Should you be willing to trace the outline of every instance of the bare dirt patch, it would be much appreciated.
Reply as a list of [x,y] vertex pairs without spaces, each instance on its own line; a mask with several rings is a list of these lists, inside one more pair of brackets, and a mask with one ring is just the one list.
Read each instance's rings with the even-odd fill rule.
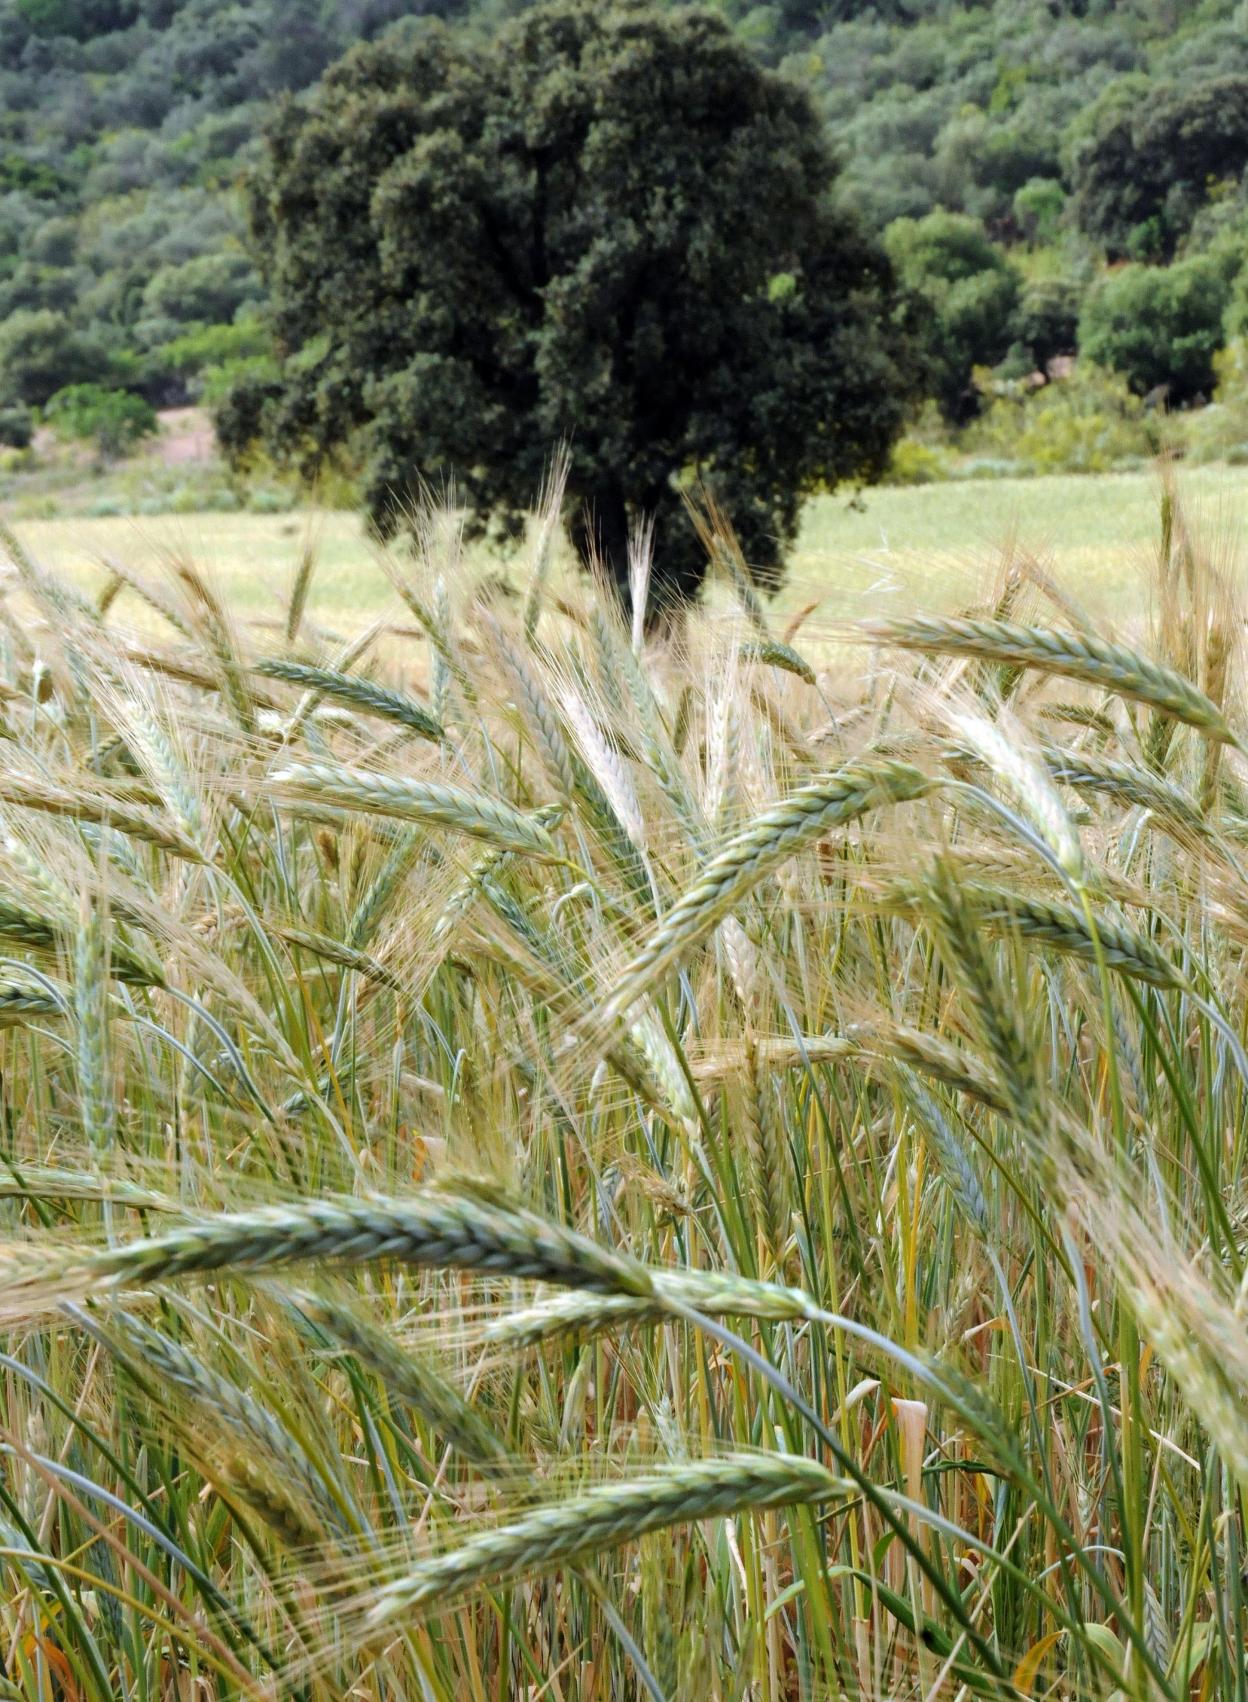
[[163,410],[158,413],[159,435],[153,449],[160,462],[169,466],[193,464],[212,460],[216,451],[216,440],[210,417],[204,408],[184,407]]

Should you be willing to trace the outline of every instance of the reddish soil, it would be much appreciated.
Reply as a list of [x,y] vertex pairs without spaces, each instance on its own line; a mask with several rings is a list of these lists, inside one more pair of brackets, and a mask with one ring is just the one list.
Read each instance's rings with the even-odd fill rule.
[[158,415],[160,432],[154,450],[165,465],[178,465],[205,461],[212,458],[215,450],[215,437],[209,417],[204,410],[191,407],[162,410]]

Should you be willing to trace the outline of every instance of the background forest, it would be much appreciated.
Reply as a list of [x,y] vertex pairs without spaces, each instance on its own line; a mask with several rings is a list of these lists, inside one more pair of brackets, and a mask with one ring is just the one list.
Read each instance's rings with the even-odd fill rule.
[[[1129,0],[1125,3],[1000,0],[986,5],[783,2],[726,8],[759,55],[810,88],[845,164],[838,190],[883,237],[923,324],[931,403],[893,459],[897,479],[917,481],[952,470],[954,448],[971,471],[1101,470],[1147,456],[1158,448],[1160,409],[1191,410],[1173,425],[1192,454],[1234,460],[1248,452],[1248,377],[1239,344],[1248,320],[1248,7],[1230,0]],[[353,43],[393,30],[423,30],[434,13],[491,27],[513,6],[349,0],[3,0],[0,20],[0,438],[20,450],[52,398],[51,422],[115,450],[145,431],[148,408],[218,402],[239,375],[263,370],[270,357],[263,287],[247,251],[239,185],[273,101],[308,87]]]

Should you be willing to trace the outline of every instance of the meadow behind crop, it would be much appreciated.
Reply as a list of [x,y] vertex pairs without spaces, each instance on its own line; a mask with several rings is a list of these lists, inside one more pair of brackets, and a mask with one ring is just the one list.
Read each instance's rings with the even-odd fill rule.
[[[9,1693],[24,1697],[1111,1697],[1243,1696],[1248,1354],[1243,1328],[1248,838],[1238,556],[1214,514],[1197,524],[1159,475],[1143,522],[1117,532],[1123,589],[1113,597],[1007,536],[990,581],[971,576],[998,513],[952,509],[886,585],[825,574],[817,520],[780,608],[761,606],[723,525],[701,517],[715,578],[706,611],[650,621],[646,552],[636,548],[631,609],[559,567],[557,490],[506,575],[464,553],[451,515],[421,515],[415,547],[368,558],[369,587],[334,584],[335,525],[274,535],[290,565],[279,601],[256,553],[213,573],[175,536],[144,558],[112,537],[103,568],[34,527],[4,540],[13,575],[0,608],[0,1188],[4,1405],[0,1437],[0,1620]],[[990,485],[873,495],[841,560],[867,575],[884,504],[973,502]]]
[[[1078,591],[1093,611],[1114,618],[1139,618],[1138,600],[1156,535],[1159,486],[1155,471],[1133,473],[950,481],[923,486],[870,488],[853,504],[845,494],[815,498],[806,505],[801,534],[773,612],[777,626],[816,598],[823,618],[877,612],[882,597],[896,607],[949,610],[974,600],[1010,545],[1024,549]],[[111,558],[150,572],[170,550],[191,556],[239,621],[283,619],[285,593],[302,553],[312,544],[318,561],[316,606],[324,620],[353,630],[391,606],[394,595],[353,511],[306,510],[272,514],[200,512],[96,518],[67,510],[58,519],[20,517],[20,505],[8,510],[32,554],[95,593],[106,581]],[[1212,536],[1226,537],[1248,485],[1244,469],[1221,466],[1190,469],[1184,476],[1185,501],[1195,520]],[[523,581],[527,560],[472,552],[475,567]],[[129,599],[123,605],[130,624],[143,619],[142,606]]]

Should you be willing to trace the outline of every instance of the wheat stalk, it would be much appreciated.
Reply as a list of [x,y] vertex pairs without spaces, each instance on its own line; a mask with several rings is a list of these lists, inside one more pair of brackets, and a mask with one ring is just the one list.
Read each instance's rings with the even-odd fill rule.
[[1109,797],[1125,805],[1148,810],[1163,826],[1185,838],[1209,841],[1211,830],[1199,805],[1177,785],[1136,764],[1084,752],[1071,753],[1050,744],[1043,747],[1044,760],[1052,777],[1080,792]]
[[299,1311],[380,1379],[392,1397],[409,1405],[457,1452],[480,1465],[499,1472],[511,1469],[511,1456],[496,1432],[451,1385],[427,1364],[397,1346],[390,1337],[354,1308],[332,1298],[300,1292],[293,1297]]
[[879,760],[845,767],[827,779],[802,788],[760,814],[709,861],[696,882],[671,908],[635,957],[623,969],[599,1014],[600,1023],[611,1024],[645,993],[666,970],[685,955],[766,878],[790,858],[832,829],[847,825],[873,808],[921,798],[934,784],[918,770],[904,763]]
[[83,896],[76,939],[74,1000],[76,1022],[78,1078],[83,1129],[97,1162],[109,1152],[114,1138],[115,1109],[112,1090],[107,991],[107,940],[100,905],[89,896]]
[[283,940],[324,960],[363,976],[393,990],[399,988],[401,983],[394,973],[367,953],[315,931],[284,925],[275,930]]
[[477,1196],[435,1191],[411,1200],[315,1200],[196,1219],[152,1238],[59,1260],[62,1275],[78,1292],[87,1293],[217,1272],[265,1270],[297,1263],[357,1262],[387,1259],[431,1269],[458,1269],[543,1281],[608,1293],[653,1294],[653,1275],[633,1259],[603,1247],[583,1235],[519,1209],[492,1205]]
[[151,1386],[177,1388],[191,1403],[200,1423],[234,1438],[227,1458],[237,1461],[240,1448],[248,1461],[247,1488],[254,1495],[257,1486],[266,1486],[261,1501],[266,1510],[279,1505],[286,1510],[278,1526],[294,1512],[303,1530],[342,1527],[342,1518],[306,1455],[284,1426],[250,1394],[202,1363],[187,1348],[129,1314],[117,1313],[109,1324],[96,1325],[79,1309],[71,1309],[78,1322]]
[[942,1108],[910,1072],[903,1068],[901,1072],[908,1099],[930,1135],[950,1189],[969,1222],[985,1237],[989,1234],[990,1222],[987,1201],[977,1172],[963,1142],[957,1139]]
[[264,677],[296,685],[375,716],[401,725],[436,743],[444,736],[443,726],[423,706],[405,694],[383,687],[364,677],[280,658],[264,658],[252,664],[253,671]]
[[931,1032],[884,1018],[878,1018],[870,1022],[853,1025],[848,1032],[862,1051],[890,1061],[900,1062],[997,1111],[1005,1112],[1010,1109],[1010,1101],[996,1073],[966,1048],[955,1044]]
[[963,882],[963,892],[975,908],[981,921],[1016,932],[1021,937],[1037,941],[1096,965],[1098,961],[1097,943],[1107,965],[1126,975],[1162,989],[1186,988],[1187,980],[1147,938],[1124,924],[1098,913],[1094,918],[1095,938],[1083,913],[1060,901],[1024,896],[975,882]]
[[777,668],[795,675],[811,687],[817,683],[814,671],[801,655],[790,645],[766,638],[742,647],[742,659]]
[[527,660],[512,644],[500,624],[490,615],[479,617],[526,725],[538,747],[547,770],[565,797],[572,797],[576,784],[573,759],[557,717]]
[[[1146,937],[1124,923],[1097,913],[1093,918],[1095,939],[1084,911],[1058,900],[1018,893],[977,881],[961,880],[961,896],[980,923],[1036,941],[1096,965],[1098,941],[1106,964],[1126,975],[1162,989],[1186,988],[1188,981]],[[926,887],[898,882],[886,893],[887,901],[903,908],[920,908],[929,898]]]
[[492,1346],[529,1347],[566,1334],[587,1337],[620,1328],[663,1321],[671,1316],[671,1302],[692,1307],[709,1317],[733,1316],[775,1321],[798,1321],[811,1317],[812,1304],[802,1292],[779,1284],[740,1277],[727,1272],[669,1268],[654,1273],[660,1293],[656,1296],[608,1295],[581,1292],[555,1295],[503,1315],[485,1327],[482,1338]]
[[766,1508],[833,1500],[845,1494],[848,1485],[812,1459],[782,1455],[730,1455],[722,1459],[684,1463],[647,1473],[624,1483],[599,1487],[468,1538],[454,1550],[416,1564],[402,1577],[380,1588],[366,1613],[367,1632],[379,1632],[404,1615],[445,1602],[490,1580],[532,1574],[587,1557],[672,1525]]
[[271,775],[271,785],[286,798],[328,802],[340,807],[452,828],[462,833],[544,859],[559,860],[559,853],[548,833],[530,818],[500,800],[440,783],[416,781],[345,766],[321,763],[289,765]]
[[924,900],[939,937],[944,958],[967,995],[979,1027],[993,1057],[1010,1112],[1023,1126],[1034,1126],[1043,1098],[1037,1077],[1035,1060],[1015,1006],[1007,1001],[983,944],[980,914],[967,895],[948,857],[943,855],[935,863],[924,887]]
[[1150,705],[1174,719],[1196,727],[1213,739],[1235,744],[1236,737],[1217,706],[1180,673],[1121,644],[1103,640],[1088,632],[1023,625],[1003,621],[929,617],[908,617],[864,622],[859,630],[873,641],[895,647],[994,660],[1082,681]]
[[194,840],[151,813],[137,809],[125,800],[95,791],[89,793],[55,785],[31,776],[0,775],[0,800],[16,806],[99,826],[107,826],[148,843],[174,856],[195,862],[203,861],[203,854]]

